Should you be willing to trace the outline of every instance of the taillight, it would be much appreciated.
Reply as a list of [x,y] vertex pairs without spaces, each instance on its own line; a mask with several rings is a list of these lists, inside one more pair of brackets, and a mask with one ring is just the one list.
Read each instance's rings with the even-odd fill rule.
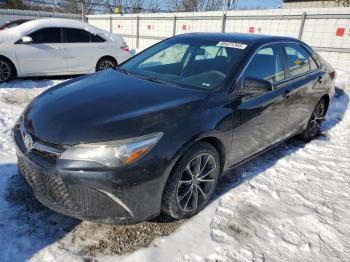
[[124,46],[120,47],[122,50],[129,52],[130,51],[128,46]]
[[331,71],[333,72],[329,73],[329,75],[331,79],[332,80],[336,78],[336,71]]

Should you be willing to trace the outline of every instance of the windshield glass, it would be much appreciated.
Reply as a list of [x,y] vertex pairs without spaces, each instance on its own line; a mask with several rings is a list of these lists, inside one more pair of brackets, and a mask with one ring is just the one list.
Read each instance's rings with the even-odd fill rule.
[[133,75],[145,78],[152,81],[165,82],[187,87],[211,90],[223,84],[239,61],[244,54],[244,50],[238,48],[219,46],[220,41],[186,38],[177,37],[164,41],[154,46],[124,63],[121,67],[124,70]]

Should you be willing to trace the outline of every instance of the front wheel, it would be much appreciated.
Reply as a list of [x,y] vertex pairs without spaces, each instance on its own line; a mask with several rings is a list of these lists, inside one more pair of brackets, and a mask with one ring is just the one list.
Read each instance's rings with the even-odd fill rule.
[[209,143],[203,142],[196,144],[187,152],[183,156],[175,167],[166,185],[163,196],[162,205],[162,210],[175,219],[187,218],[194,215],[207,205],[216,187],[220,174],[220,158],[216,149]]
[[5,82],[7,82],[14,79],[15,77],[15,69],[13,65],[9,60],[4,58],[0,58],[0,83]]
[[308,124],[306,128],[301,135],[304,140],[308,141],[312,139],[321,133],[321,125],[324,119],[324,118],[326,111],[326,107],[325,102],[323,99],[319,101],[315,107],[313,112],[309,120]]

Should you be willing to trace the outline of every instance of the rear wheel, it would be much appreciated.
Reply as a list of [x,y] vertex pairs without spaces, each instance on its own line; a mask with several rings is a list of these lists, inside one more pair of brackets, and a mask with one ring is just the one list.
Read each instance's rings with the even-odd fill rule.
[[113,59],[109,58],[105,57],[107,58],[101,58],[98,62],[96,67],[96,71],[100,71],[111,68],[115,68],[117,67],[117,63]]
[[166,185],[163,196],[162,205],[163,211],[172,217],[178,219],[190,217],[194,215],[204,208],[209,201],[216,187],[220,173],[220,158],[216,149],[209,143],[203,142],[196,144],[187,152],[183,156],[174,169]]
[[16,74],[16,71],[13,65],[8,59],[4,58],[0,58],[0,83],[3,82],[7,82],[14,79]]
[[324,99],[321,99],[317,104],[315,107],[313,112],[309,120],[308,124],[306,128],[301,135],[304,140],[308,141],[312,139],[321,133],[321,125],[324,119],[324,118],[326,111],[326,107]]

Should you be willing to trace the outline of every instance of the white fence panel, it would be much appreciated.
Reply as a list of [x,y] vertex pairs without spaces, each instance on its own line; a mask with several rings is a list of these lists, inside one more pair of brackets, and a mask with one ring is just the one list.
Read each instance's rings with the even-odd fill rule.
[[[108,31],[112,25],[114,34],[118,33],[125,37],[131,47],[135,47],[140,49],[144,49],[160,40],[176,34],[180,34],[194,32],[235,32],[274,35],[287,36],[299,38],[312,46],[334,66],[340,68],[346,69],[350,68],[350,8],[311,8],[307,9],[257,10],[231,11],[226,13],[218,12],[176,13],[128,15],[112,15],[111,25],[98,25]],[[95,23],[95,19],[103,19],[109,16],[89,16],[89,21]],[[116,29],[115,24],[121,25]],[[127,32],[122,28],[128,28]]]

